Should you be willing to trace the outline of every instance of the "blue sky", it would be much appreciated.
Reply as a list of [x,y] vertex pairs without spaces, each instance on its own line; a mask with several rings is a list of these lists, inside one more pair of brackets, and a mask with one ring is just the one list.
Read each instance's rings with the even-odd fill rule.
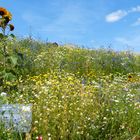
[[27,35],[32,34],[35,38],[43,40],[48,40],[54,42],[63,43],[69,43],[81,45],[86,46],[84,47],[94,48],[102,46],[106,47],[109,46],[117,50],[133,49],[136,52],[140,52],[140,0],[10,0],[4,1],[6,0],[0,0],[0,6],[6,8],[13,14],[13,18],[12,22],[15,26],[15,30],[14,32],[17,36],[24,37],[29,36]]

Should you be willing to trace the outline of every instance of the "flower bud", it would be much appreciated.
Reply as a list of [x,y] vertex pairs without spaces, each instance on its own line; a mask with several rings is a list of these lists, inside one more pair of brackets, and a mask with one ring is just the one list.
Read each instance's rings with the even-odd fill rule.
[[14,29],[14,25],[13,24],[9,24],[10,31],[13,31]]

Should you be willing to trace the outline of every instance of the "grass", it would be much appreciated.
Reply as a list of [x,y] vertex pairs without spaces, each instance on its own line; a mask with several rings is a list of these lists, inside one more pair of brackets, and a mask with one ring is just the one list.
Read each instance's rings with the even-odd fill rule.
[[[21,40],[8,41],[8,51],[10,55],[18,56],[18,59],[14,59],[16,63],[13,65],[12,61],[7,61],[6,69],[6,73],[10,73],[16,77],[7,76],[4,82],[3,75],[3,58],[0,54],[0,64],[1,78],[0,92],[7,92],[6,100],[9,103],[33,104],[33,116],[32,127],[30,133],[31,139],[35,140],[37,136],[42,136],[44,140],[130,140],[135,136],[140,136],[140,122],[139,118],[140,112],[140,55],[129,51],[123,52],[116,52],[110,49],[104,49],[92,50],[68,46],[58,46],[51,43],[45,43],[29,39],[21,39]],[[4,128],[0,133],[0,139],[18,140],[22,138],[11,131]],[[13,138],[14,135],[18,136]]]

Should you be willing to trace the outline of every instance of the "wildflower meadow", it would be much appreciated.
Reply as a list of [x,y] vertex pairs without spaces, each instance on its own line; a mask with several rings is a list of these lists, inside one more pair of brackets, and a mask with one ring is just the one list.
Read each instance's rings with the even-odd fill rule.
[[21,132],[15,131],[12,126],[10,128],[6,128],[4,122],[0,120],[0,140],[61,140],[137,140],[140,135],[140,54],[129,51],[115,51],[110,48],[89,49],[67,45],[60,45],[56,43],[39,41],[29,38],[20,39],[13,35],[14,26],[11,22],[12,18],[12,14],[7,9],[0,7],[0,26],[1,30],[0,37],[0,107],[4,104],[22,104],[27,105],[32,104],[32,122],[30,131],[26,134]]

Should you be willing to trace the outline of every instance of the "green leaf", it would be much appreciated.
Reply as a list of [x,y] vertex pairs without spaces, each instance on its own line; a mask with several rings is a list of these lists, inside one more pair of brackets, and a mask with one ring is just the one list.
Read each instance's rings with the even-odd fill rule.
[[4,36],[1,32],[0,35],[0,39],[3,39]]
[[8,35],[12,38],[16,38],[14,34],[12,34]]
[[12,56],[10,56],[11,63],[15,66],[18,64],[18,58],[14,55]]
[[10,73],[5,72],[5,74],[3,76],[4,79],[8,81],[15,81],[16,80],[16,76],[13,74],[9,72]]
[[2,76],[5,75],[6,71],[5,73],[5,70],[1,71],[0,72],[0,78],[4,77]]

